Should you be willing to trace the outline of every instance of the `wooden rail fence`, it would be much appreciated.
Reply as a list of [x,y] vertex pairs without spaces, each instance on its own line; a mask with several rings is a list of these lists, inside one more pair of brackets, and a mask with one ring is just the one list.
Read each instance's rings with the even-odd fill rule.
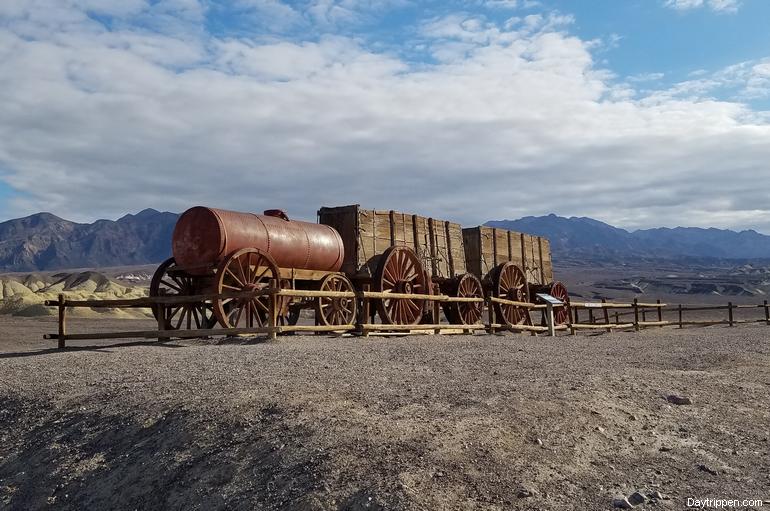
[[[639,302],[636,298],[632,303],[570,301],[568,305],[569,319],[565,325],[553,325],[551,314],[544,314],[544,325],[506,325],[496,319],[493,304],[497,303],[524,308],[530,311],[547,310],[548,305],[513,301],[495,297],[479,298],[453,297],[445,295],[423,295],[373,292],[366,287],[362,291],[346,292],[282,289],[274,282],[270,287],[256,291],[188,296],[165,296],[107,300],[69,300],[64,293],[44,304],[58,309],[58,333],[46,334],[44,338],[58,341],[58,348],[66,348],[66,340],[82,340],[132,338],[167,340],[173,338],[189,338],[251,334],[262,334],[273,340],[279,333],[296,332],[354,332],[365,337],[374,332],[390,332],[433,331],[438,334],[444,331],[461,331],[469,334],[472,330],[530,332],[535,335],[544,331],[554,335],[556,331],[568,331],[573,335],[580,330],[635,330],[650,327],[697,325],[703,326],[725,324],[731,326],[742,323],[763,322],[770,326],[770,307],[767,300],[758,305],[737,305],[730,302],[725,306],[688,306],[680,304],[673,308],[659,300],[654,303]],[[252,298],[258,296],[270,296],[267,325],[253,328],[165,329],[165,309],[174,305],[230,298]],[[67,327],[67,309],[78,307],[97,308],[157,308],[158,329],[152,330],[69,334]],[[361,301],[355,325],[279,325],[279,302],[282,297],[307,298],[355,298]],[[372,300],[399,298],[423,299],[430,302],[433,321],[427,324],[405,325],[372,323]],[[439,320],[441,303],[483,302],[487,312],[486,321],[471,325],[442,324]],[[727,310],[727,318],[718,320],[683,320],[685,312]],[[739,320],[734,317],[734,310],[764,308],[764,319]],[[663,320],[663,309],[677,311],[678,322]],[[587,322],[580,322],[580,311],[587,311]],[[647,321],[647,313],[654,314],[654,320]]]

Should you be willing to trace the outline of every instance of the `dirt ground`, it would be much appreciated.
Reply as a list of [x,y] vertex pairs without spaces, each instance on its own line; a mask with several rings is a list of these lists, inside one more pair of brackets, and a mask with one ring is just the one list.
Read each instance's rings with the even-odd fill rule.
[[[686,509],[686,498],[770,499],[770,327],[756,324],[732,328],[650,329],[642,332],[549,337],[513,335],[378,337],[285,337],[273,342],[243,339],[172,342],[81,341],[61,353],[40,336],[55,331],[54,320],[1,317],[0,326],[0,506],[9,509],[475,509],[610,510],[616,496],[661,493],[641,509]],[[70,330],[153,328],[152,322],[72,320]],[[671,393],[692,400],[689,406],[668,403]]]

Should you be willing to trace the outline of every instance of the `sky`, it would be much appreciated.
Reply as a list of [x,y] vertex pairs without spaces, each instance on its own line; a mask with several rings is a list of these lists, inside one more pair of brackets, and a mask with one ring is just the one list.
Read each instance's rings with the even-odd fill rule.
[[416,213],[476,225],[488,220],[554,213],[565,216],[588,216],[628,229],[678,225],[770,231],[770,3],[766,0],[302,0],[1,0],[0,5],[0,220],[45,211],[76,221],[115,218],[147,208],[180,212],[196,204],[253,212],[282,207],[292,218],[314,220],[318,207],[351,204]]

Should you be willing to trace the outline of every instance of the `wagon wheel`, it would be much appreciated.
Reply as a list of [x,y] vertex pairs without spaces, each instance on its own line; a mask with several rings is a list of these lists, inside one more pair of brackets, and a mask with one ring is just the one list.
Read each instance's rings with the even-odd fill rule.
[[[251,248],[244,248],[233,253],[221,262],[217,270],[216,285],[218,293],[232,293],[261,290],[269,287],[272,281],[278,279],[279,273],[277,265],[269,255],[257,249]],[[266,326],[268,323],[270,295],[264,295],[255,297],[215,299],[214,304],[214,311],[219,322],[224,328],[249,328]]]
[[[355,322],[357,306],[355,297],[340,297],[332,298],[318,297],[315,301],[315,311],[319,324],[327,326],[336,325],[351,325]],[[343,275],[337,274],[329,274],[322,279],[320,287],[320,291],[338,292],[354,292],[353,286],[349,279]]]
[[[482,316],[483,312],[483,302],[444,302],[442,305],[445,314],[450,323],[454,324],[469,325],[478,323]],[[451,297],[484,298],[484,293],[481,281],[474,275],[469,273],[465,273],[447,282],[446,291]]]
[[[163,262],[154,273],[150,285],[149,296],[153,297],[164,296],[189,296],[201,294],[200,278],[190,276],[178,268],[173,257]],[[164,308],[164,329],[169,330],[177,330],[181,328],[192,329],[192,328],[205,329],[213,328],[216,324],[213,305],[210,301],[203,301],[192,303],[172,304]],[[156,304],[152,308],[153,314],[157,320],[160,308]]]
[[[380,263],[375,276],[375,285],[380,292],[387,293],[428,294],[426,275],[418,258],[414,251],[407,247],[399,246],[392,246],[382,254]],[[425,303],[423,299],[402,298],[394,299],[387,298],[378,300],[377,306],[380,317],[383,323],[390,324],[411,325],[416,324],[422,319]]]
[[[525,276],[521,268],[510,262],[504,262],[492,270],[492,296],[513,301],[525,302],[527,299],[527,285]],[[531,324],[531,320],[529,314],[529,310],[524,307],[510,305],[506,304],[494,303],[494,309],[497,317],[505,326],[513,326],[523,324]]]
[[[545,293],[549,294],[560,301],[566,305],[553,307],[554,321],[555,326],[566,324],[569,320],[569,294],[564,284],[557,281],[550,284],[537,286],[533,286],[532,292]],[[545,317],[546,311],[544,308],[543,312],[542,325],[545,326],[547,322]]]

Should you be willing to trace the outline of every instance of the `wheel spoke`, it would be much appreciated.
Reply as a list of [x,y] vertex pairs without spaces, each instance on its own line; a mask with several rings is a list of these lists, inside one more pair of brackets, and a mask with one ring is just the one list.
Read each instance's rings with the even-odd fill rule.
[[235,274],[230,268],[229,266],[228,266],[225,271],[239,284],[241,289],[242,288],[246,286],[245,285]]
[[176,285],[172,284],[164,279],[161,279],[160,283],[163,284],[164,284],[168,287],[173,289],[178,292],[176,293],[180,293],[182,292],[181,288]]
[[195,305],[192,310],[196,326],[199,330],[201,328],[201,324],[198,312],[197,305]]

